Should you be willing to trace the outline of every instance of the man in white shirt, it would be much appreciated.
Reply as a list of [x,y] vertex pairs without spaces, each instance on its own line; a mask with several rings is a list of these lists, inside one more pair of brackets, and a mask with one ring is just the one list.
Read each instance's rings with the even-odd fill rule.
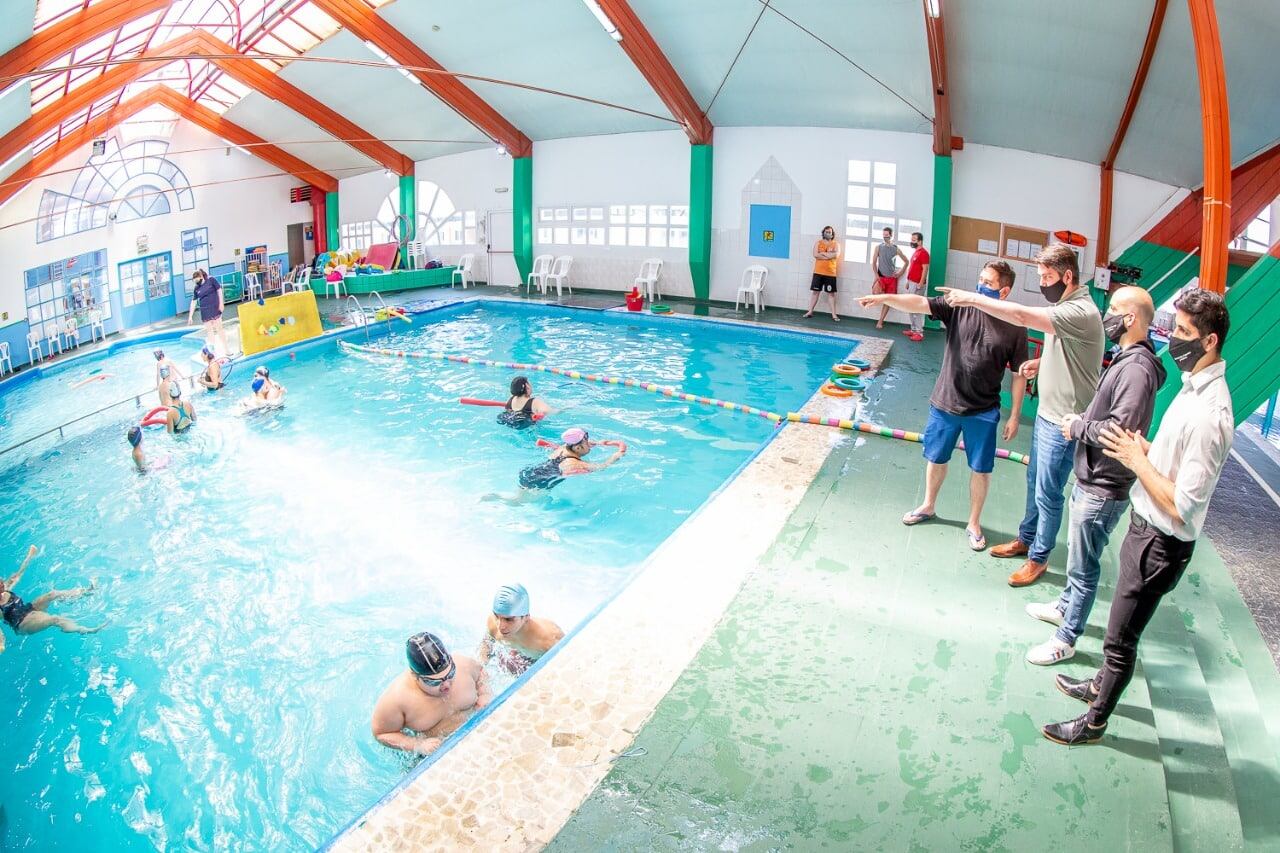
[[1057,675],[1057,688],[1067,695],[1090,704],[1088,712],[1073,720],[1043,726],[1045,737],[1067,746],[1101,741],[1109,717],[1134,673],[1138,642],[1162,597],[1176,586],[1189,563],[1213,493],[1231,446],[1235,425],[1221,350],[1229,329],[1229,318],[1221,295],[1198,289],[1183,294],[1175,304],[1176,322],[1168,352],[1182,371],[1182,387],[1164,416],[1152,443],[1137,432],[1112,429],[1101,434],[1105,454],[1121,462],[1138,477],[1131,494],[1132,511],[1130,527],[1120,550],[1120,569],[1103,649],[1104,664],[1092,680],[1079,680]]

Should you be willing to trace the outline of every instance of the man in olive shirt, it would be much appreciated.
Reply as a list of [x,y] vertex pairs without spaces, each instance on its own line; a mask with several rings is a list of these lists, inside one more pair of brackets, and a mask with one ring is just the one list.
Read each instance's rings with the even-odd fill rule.
[[1061,525],[1065,486],[1072,469],[1076,440],[1065,438],[1060,427],[1065,415],[1083,413],[1093,398],[1099,381],[1104,344],[1101,315],[1080,281],[1076,254],[1066,245],[1052,244],[1036,256],[1042,292],[1050,307],[1033,307],[992,299],[970,291],[944,289],[947,301],[954,306],[972,306],[1006,322],[1042,331],[1045,335],[1042,357],[1023,364],[1022,373],[1029,379],[1039,375],[1039,401],[1027,474],[1026,508],[1017,539],[991,549],[993,557],[1026,557],[1024,564],[1008,578],[1010,586],[1024,586],[1036,582],[1045,571]]

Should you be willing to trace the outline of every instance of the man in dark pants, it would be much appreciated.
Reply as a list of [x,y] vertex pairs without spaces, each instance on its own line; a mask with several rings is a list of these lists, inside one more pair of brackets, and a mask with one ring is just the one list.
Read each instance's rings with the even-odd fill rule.
[[1168,350],[1182,372],[1182,388],[1163,417],[1153,442],[1148,443],[1138,432],[1113,429],[1101,433],[1104,452],[1134,472],[1138,482],[1133,486],[1131,524],[1120,551],[1120,570],[1106,634],[1103,666],[1092,680],[1077,680],[1059,674],[1056,686],[1067,695],[1090,704],[1089,711],[1075,719],[1042,727],[1046,738],[1067,746],[1101,741],[1110,716],[1133,675],[1139,639],[1163,596],[1176,586],[1189,562],[1214,490],[1231,446],[1235,425],[1221,352],[1230,324],[1221,295],[1198,289],[1184,293],[1175,304],[1177,322]]

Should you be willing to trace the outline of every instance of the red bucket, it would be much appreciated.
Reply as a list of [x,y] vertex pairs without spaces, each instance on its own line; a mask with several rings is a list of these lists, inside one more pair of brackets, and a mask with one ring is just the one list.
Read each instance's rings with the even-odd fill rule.
[[635,312],[639,312],[643,310],[643,297],[636,292],[633,292],[625,294],[625,300],[628,311]]

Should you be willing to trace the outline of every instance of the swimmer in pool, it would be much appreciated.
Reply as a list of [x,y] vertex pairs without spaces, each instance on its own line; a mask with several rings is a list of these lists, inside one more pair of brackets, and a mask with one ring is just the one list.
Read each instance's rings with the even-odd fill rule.
[[195,381],[210,391],[217,391],[224,387],[222,372],[222,367],[215,354],[209,347],[205,346],[201,351],[201,356],[205,363],[205,368]]
[[269,369],[264,366],[260,366],[256,369],[251,385],[253,395],[249,401],[249,405],[258,406],[282,403],[286,390],[284,386],[270,378]]
[[517,583],[502,586],[494,596],[491,615],[487,623],[487,635],[479,647],[479,660],[483,665],[496,653],[498,666],[513,675],[519,675],[563,638],[564,632],[551,620],[531,616],[528,592],[522,584]]
[[[51,615],[45,611],[54,601],[76,598],[93,590],[93,585],[69,590],[55,590],[42,594],[29,603],[16,595],[12,590],[38,552],[36,546],[31,546],[23,562],[14,574],[0,583],[0,617],[18,634],[27,636],[55,626],[65,633],[92,634],[100,630],[106,624],[93,628],[87,628],[65,617]],[[5,649],[4,635],[0,632],[0,653]]]
[[382,745],[421,755],[430,754],[475,711],[486,707],[493,697],[484,668],[472,658],[451,655],[437,636],[423,631],[409,638],[406,644],[408,669],[397,676],[378,700],[372,714],[371,731]]
[[158,349],[153,352],[156,362],[156,382],[160,405],[169,406],[173,404],[174,397],[171,393],[171,384],[175,385],[186,376],[178,368],[166,355],[162,349]]
[[128,430],[127,439],[132,449],[131,453],[133,461],[139,472],[144,472],[146,469],[146,460],[141,445],[143,434],[143,429],[139,426],[133,426]]
[[[627,448],[624,442],[613,440],[591,441],[586,430],[575,427],[567,430],[561,435],[562,445],[554,449],[547,460],[539,464],[525,468],[520,472],[519,481],[521,488],[527,490],[545,490],[553,488],[569,476],[585,474],[604,469],[615,463],[626,453]],[[584,459],[595,446],[615,446],[615,452],[601,463],[588,463]]]
[[503,410],[497,417],[498,423],[518,429],[523,429],[533,425],[535,421],[551,414],[553,410],[542,400],[533,396],[532,386],[526,376],[516,376],[510,384],[510,396]]
[[170,392],[173,402],[168,408],[166,416],[166,430],[171,434],[184,432],[196,422],[196,412],[191,403],[181,398],[181,386],[176,382],[170,384]]

